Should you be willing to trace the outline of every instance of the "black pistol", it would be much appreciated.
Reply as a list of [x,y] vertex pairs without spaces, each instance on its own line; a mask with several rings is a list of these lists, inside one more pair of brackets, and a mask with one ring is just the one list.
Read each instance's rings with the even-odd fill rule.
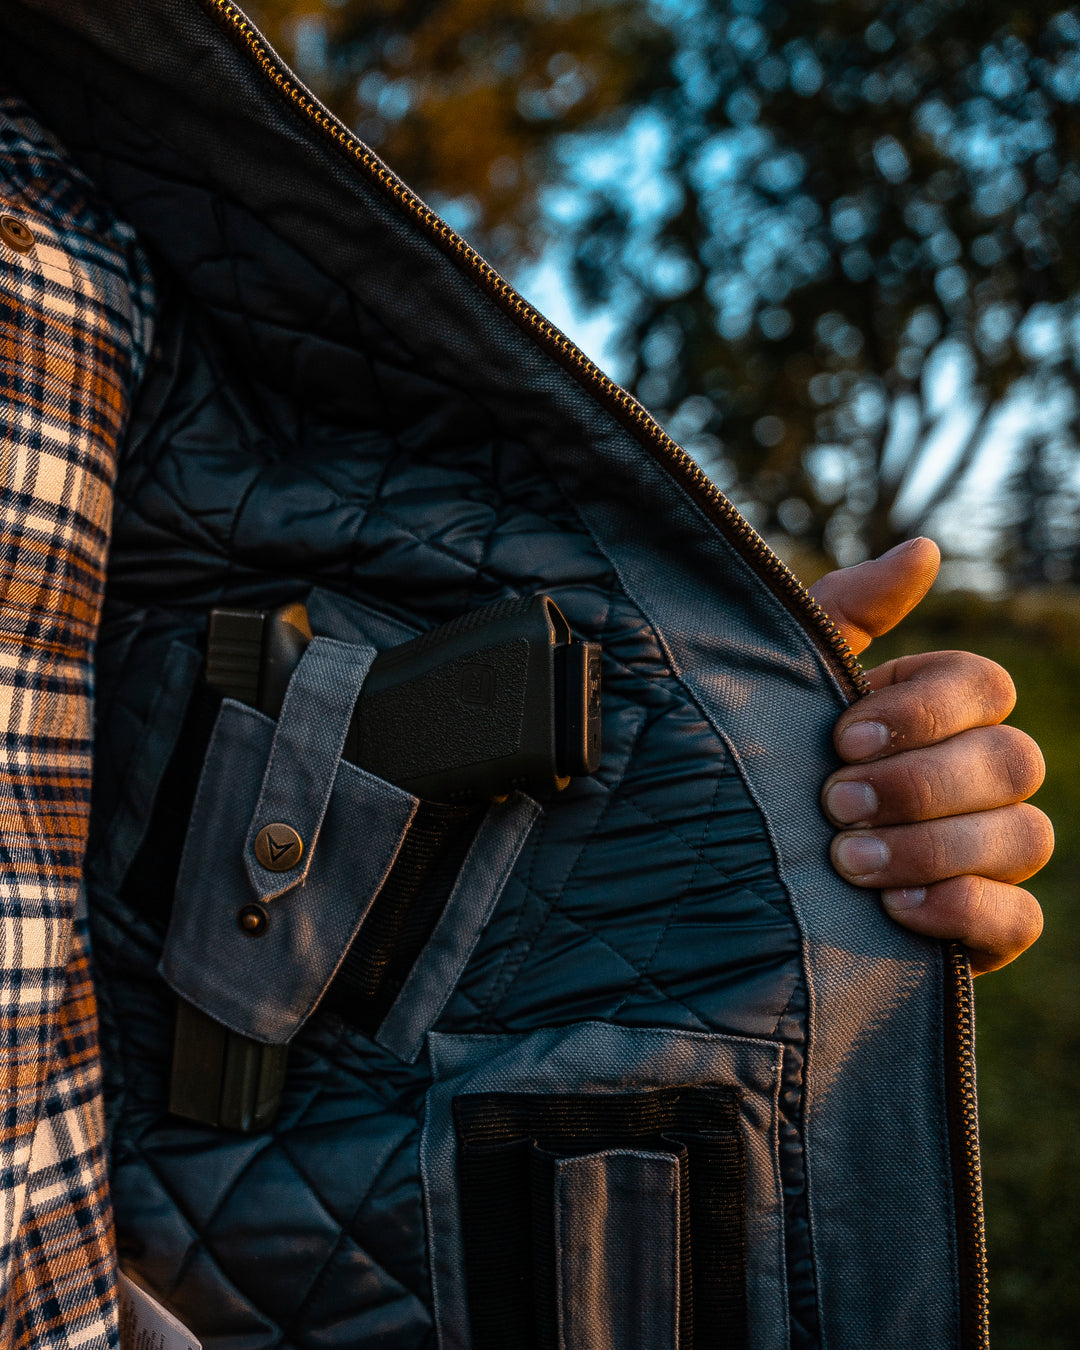
[[[517,789],[544,796],[565,787],[572,777],[593,774],[600,761],[600,644],[575,641],[562,613],[548,595],[499,602],[474,610],[413,640],[381,652],[373,661],[354,712],[342,757],[421,798],[441,802],[486,801]],[[218,609],[210,615],[206,675],[209,685],[276,718],[291,676],[312,635],[303,604],[291,604],[269,612]]]
[[[380,654],[373,661],[354,709],[342,757],[429,803],[443,803],[448,808],[477,807],[517,790],[542,797],[565,788],[573,777],[594,774],[600,763],[600,645],[575,640],[564,617],[550,596],[539,595],[487,605]],[[232,1031],[181,999],[178,1008],[170,1091],[170,1111],[191,1120],[242,1131],[261,1129],[274,1120],[283,1086],[287,1047],[266,1045]],[[221,608],[210,612],[205,679],[216,692],[277,718],[292,675],[312,636],[305,605],[295,602],[269,612]]]

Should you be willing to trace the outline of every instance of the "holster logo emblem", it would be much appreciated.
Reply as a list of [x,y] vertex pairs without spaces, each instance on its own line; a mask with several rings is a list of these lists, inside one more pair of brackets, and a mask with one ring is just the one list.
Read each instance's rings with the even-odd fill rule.
[[303,842],[298,833],[289,825],[282,823],[273,823],[264,827],[257,835],[254,847],[256,858],[263,867],[276,872],[288,871],[298,863],[303,851]]

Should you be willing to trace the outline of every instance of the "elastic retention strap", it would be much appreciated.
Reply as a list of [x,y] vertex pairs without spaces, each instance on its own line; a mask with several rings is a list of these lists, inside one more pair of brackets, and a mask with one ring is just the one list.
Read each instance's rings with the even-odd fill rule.
[[394,864],[320,1005],[322,1009],[334,1011],[364,1031],[373,1033],[384,1018],[441,915],[483,815],[483,809],[421,801]]
[[472,1350],[558,1350],[560,1343],[556,1291],[557,1236],[553,1224],[553,1174],[557,1160],[620,1148],[672,1155],[678,1160],[681,1221],[679,1235],[679,1350],[746,1350],[746,1168],[735,1089],[708,1086],[593,1095],[469,1094],[454,1099],[454,1119],[459,1152],[459,1188]]

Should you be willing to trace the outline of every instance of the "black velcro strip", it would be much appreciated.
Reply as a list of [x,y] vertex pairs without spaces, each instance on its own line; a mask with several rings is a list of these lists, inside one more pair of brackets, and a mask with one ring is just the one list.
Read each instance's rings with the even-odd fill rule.
[[440,918],[483,815],[483,809],[421,801],[391,869],[321,1003],[321,1009],[334,1011],[362,1030],[373,1033],[384,1018]]
[[462,1222],[467,1247],[466,1276],[474,1350],[536,1350],[534,1317],[532,1226],[529,1222],[532,1183],[529,1140],[519,1139],[495,1143],[480,1143],[462,1156],[459,1172]]

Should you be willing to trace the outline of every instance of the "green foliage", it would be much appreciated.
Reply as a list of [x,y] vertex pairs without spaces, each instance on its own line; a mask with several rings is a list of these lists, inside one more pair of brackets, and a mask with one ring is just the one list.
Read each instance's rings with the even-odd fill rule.
[[[555,242],[585,299],[605,304],[618,321],[629,384],[764,530],[794,536],[847,562],[919,531],[960,489],[994,434],[994,416],[1020,399],[1034,414],[1011,432],[1019,465],[993,529],[1005,562],[1024,578],[1062,578],[1076,569],[1080,338],[1080,20],[1074,7],[1009,0],[453,0],[252,0],[253,16],[334,109],[507,271]],[[966,418],[955,454],[941,446]]]
[[[650,104],[666,130],[663,170],[672,203],[650,229],[618,188],[593,190],[594,210],[581,222],[577,258],[580,283],[597,296],[621,294],[634,320],[627,330],[633,382],[647,403],[676,420],[688,400],[709,400],[717,472],[734,476],[762,528],[800,534],[851,560],[918,531],[929,514],[954,493],[984,447],[993,416],[1022,384],[1026,398],[1060,402],[1060,417],[1049,433],[1030,422],[1025,434],[1049,463],[1049,441],[1075,443],[1080,336],[1066,326],[1077,312],[1080,149],[1075,110],[1080,98],[1080,24],[1074,11],[971,0],[830,0],[694,5],[672,6],[676,78],[654,91]],[[934,438],[962,399],[974,415],[960,451],[913,491],[917,475],[926,479]],[[952,367],[959,389],[941,394],[942,367]],[[1061,467],[1052,486],[1059,490],[1070,471]]]
[[973,649],[1002,663],[1013,675],[1019,695],[1012,721],[1039,740],[1047,761],[1047,781],[1035,800],[1056,824],[1057,844],[1054,859],[1029,885],[1044,907],[1046,926],[1041,940],[1016,963],[976,981],[978,1071],[991,1271],[992,1337],[996,1350],[1069,1350],[1076,1345],[1080,1306],[1075,1254],[1080,1246],[1080,1171],[1076,1168],[1075,1144],[1080,1134],[1077,1066],[1080,1062],[1080,775],[1080,606],[1075,595],[1028,594],[997,605],[953,594],[930,598],[897,632],[873,644],[872,663],[909,652],[943,648]]

